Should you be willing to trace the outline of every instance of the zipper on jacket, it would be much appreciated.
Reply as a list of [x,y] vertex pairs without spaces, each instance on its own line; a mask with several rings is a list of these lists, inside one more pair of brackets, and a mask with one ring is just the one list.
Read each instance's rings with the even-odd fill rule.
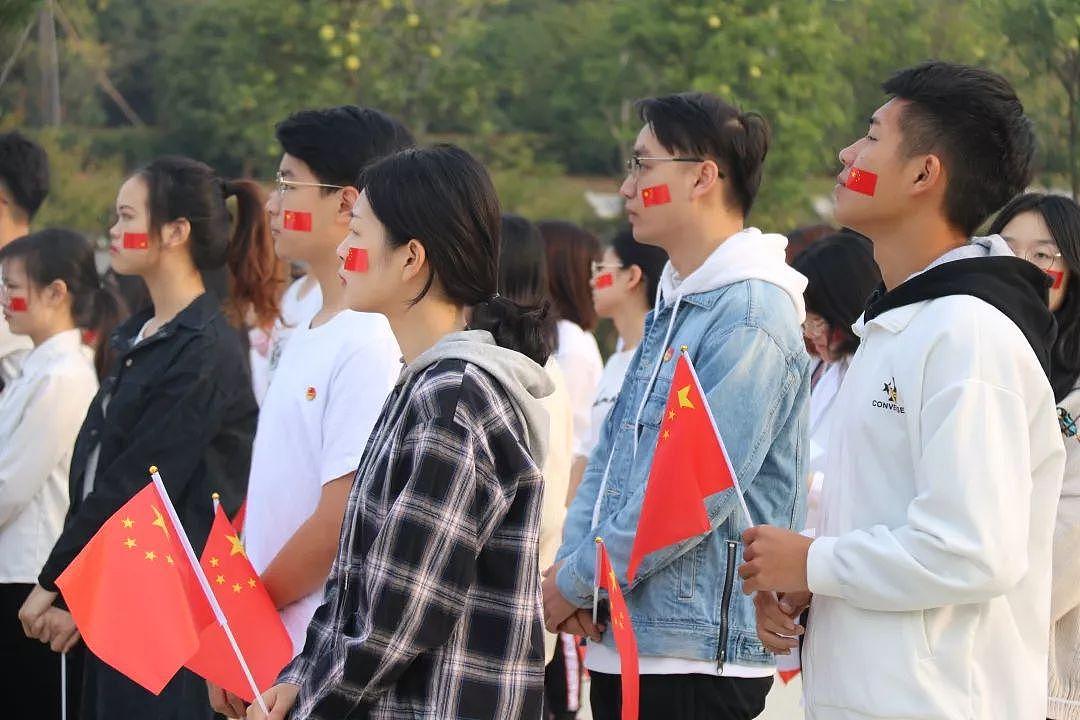
[[733,586],[737,545],[735,541],[727,541],[728,548],[727,557],[727,565],[724,589],[722,598],[721,621],[717,654],[717,673],[722,673],[727,657],[727,645],[729,634],[729,607]]

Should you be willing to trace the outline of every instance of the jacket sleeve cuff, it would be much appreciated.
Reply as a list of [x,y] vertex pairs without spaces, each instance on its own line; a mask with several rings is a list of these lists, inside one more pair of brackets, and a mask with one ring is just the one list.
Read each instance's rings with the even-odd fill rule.
[[821,537],[814,540],[809,548],[807,559],[807,580],[810,591],[815,595],[820,595],[832,597],[843,597],[843,584],[836,570],[835,546],[839,538],[835,537]]
[[566,557],[556,576],[556,584],[559,590],[567,600],[581,607],[591,605],[593,592],[593,569],[590,564],[589,569],[583,573],[581,568],[582,552],[580,548]]

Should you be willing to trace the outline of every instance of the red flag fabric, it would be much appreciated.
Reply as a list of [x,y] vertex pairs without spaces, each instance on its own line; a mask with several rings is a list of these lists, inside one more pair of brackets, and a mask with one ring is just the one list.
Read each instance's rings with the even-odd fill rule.
[[122,239],[122,245],[124,249],[148,249],[149,245],[148,233],[124,233]]
[[154,694],[159,693],[199,646],[199,635],[214,618],[173,524],[164,510],[164,504],[152,482],[121,507],[102,527],[56,580],[86,645],[97,657]]
[[776,655],[777,669],[777,673],[785,686],[801,673],[801,669],[800,652],[799,648],[794,648],[789,655]]
[[354,247],[350,247],[346,256],[343,266],[346,271],[362,273],[368,271],[368,254],[365,249]]
[[648,187],[642,190],[642,195],[643,205],[647,207],[669,203],[671,199],[669,187],[665,184]]
[[849,189],[872,197],[875,193],[878,176],[875,173],[852,166],[844,186]]
[[283,214],[283,225],[285,229],[294,231],[309,232],[312,230],[312,214],[308,212],[286,210]]
[[704,502],[706,497],[735,486],[735,476],[714,426],[702,391],[687,354],[682,353],[677,362],[658,436],[640,516],[628,565],[628,579],[632,582],[639,564],[646,554],[709,531],[711,527]]
[[242,503],[232,519],[231,523],[237,533],[242,533],[246,516],[246,498]]
[[602,540],[598,539],[598,574],[597,585],[608,592],[610,611],[609,626],[613,633],[620,658],[621,693],[622,694],[621,715],[622,720],[639,720],[639,663],[636,639],[628,610],[604,544]]
[[8,305],[11,312],[28,312],[28,304],[26,298],[18,296],[10,296]]
[[[219,507],[200,562],[237,643],[261,693],[273,685],[280,671],[293,656],[292,642],[268,593],[247,557],[237,532],[229,521],[223,509]],[[214,623],[202,632],[197,653],[186,662],[186,667],[202,677],[250,702],[254,702],[254,696],[221,624]]]

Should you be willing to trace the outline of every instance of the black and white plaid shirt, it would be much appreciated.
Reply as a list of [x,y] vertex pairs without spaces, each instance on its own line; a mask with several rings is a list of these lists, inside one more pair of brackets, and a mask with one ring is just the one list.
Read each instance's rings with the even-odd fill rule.
[[539,720],[542,711],[543,649],[538,563],[538,542],[543,476],[527,450],[526,431],[505,390],[487,372],[461,359],[442,359],[409,379],[392,392],[366,448],[346,509],[339,553],[328,580],[324,602],[310,623],[304,650],[282,673],[280,680],[301,686],[290,718],[333,720],[348,718],[450,720]]

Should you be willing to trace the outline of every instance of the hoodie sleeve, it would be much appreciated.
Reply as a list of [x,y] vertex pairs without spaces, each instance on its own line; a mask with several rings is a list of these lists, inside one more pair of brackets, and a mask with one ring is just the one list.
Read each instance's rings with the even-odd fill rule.
[[[742,325],[728,329],[701,358],[695,358],[695,366],[732,464],[745,494],[753,492],[763,460],[779,430],[778,419],[786,420],[790,415],[801,378],[789,365],[782,349],[766,331],[753,326]],[[617,513],[606,518],[593,533],[603,537],[617,575],[625,577],[647,483],[634,483],[634,493]],[[579,545],[566,556],[557,578],[560,591],[571,601],[585,603],[591,601],[595,547],[591,541]],[[707,536],[700,535],[646,556],[639,567],[632,586],[636,586],[692,549]],[[738,501],[733,488],[706,498],[706,507],[713,529],[723,523],[736,508]],[[635,468],[635,473],[648,472],[648,468]],[[745,408],[755,408],[756,412],[746,413]]]
[[[1059,433],[1052,416],[1050,392],[1033,355],[1020,353],[1012,345],[1025,342],[1007,318],[999,317],[988,323],[987,316],[967,314],[965,324],[949,323],[954,329],[931,343],[923,373],[925,393],[917,419],[919,433],[913,438],[914,496],[906,510],[906,523],[893,527],[874,525],[836,537],[821,537],[811,545],[807,565],[809,587],[813,593],[840,598],[859,608],[877,611],[914,611],[956,604],[978,603],[1010,591],[1027,573],[1034,473],[1049,477],[1048,468],[1063,461]],[[1032,378],[1040,379],[1045,388],[1033,383]],[[1038,406],[1045,396],[1045,412]]]

